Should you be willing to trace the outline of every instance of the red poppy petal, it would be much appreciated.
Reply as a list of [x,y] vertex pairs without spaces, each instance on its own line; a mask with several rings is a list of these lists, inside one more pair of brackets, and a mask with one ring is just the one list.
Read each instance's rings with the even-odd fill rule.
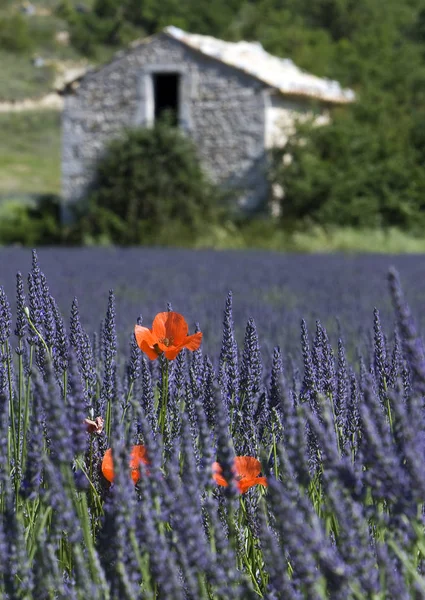
[[199,332],[192,335],[188,336],[187,336],[182,344],[183,347],[185,347],[191,351],[195,351],[195,350],[199,349],[200,346],[202,341],[202,332]]
[[237,485],[240,492],[242,494],[246,493],[251,487],[256,485],[257,483],[257,479],[255,478],[246,478],[237,482]]
[[155,349],[150,347],[146,341],[142,341],[141,345],[139,346],[142,352],[143,351],[149,358],[149,359],[154,360],[158,358],[159,354]]
[[110,482],[112,483],[114,478],[114,473],[112,453],[112,449],[110,447],[105,453],[102,462],[101,468],[103,476]]
[[138,466],[140,462],[141,462],[147,465],[149,462],[147,455],[147,449],[142,445],[135,445],[132,449],[130,460],[130,466],[134,465]]
[[180,352],[182,349],[181,347],[177,347],[171,346],[173,347],[168,347],[164,352],[165,357],[169,360],[174,360]]
[[147,328],[136,324],[134,332],[137,343],[140,349],[143,343],[147,344],[149,347],[153,348],[158,341],[151,331]]
[[175,346],[174,344],[170,345],[167,345],[162,342],[163,341],[158,341],[157,345],[160,351],[165,352],[170,349],[175,348]]
[[186,321],[182,315],[173,311],[167,312],[167,319],[165,325],[166,332],[165,337],[173,340],[173,345],[180,346],[186,338],[188,333],[188,325]]
[[131,478],[134,484],[137,484],[140,478],[140,472],[139,468],[131,468],[131,473],[130,471]]
[[214,480],[218,485],[226,487],[228,486],[228,483],[222,475],[222,469],[218,462],[214,462],[212,468],[212,475]]
[[240,493],[245,493],[252,487],[256,485],[262,485],[266,487],[268,486],[267,481],[265,477],[256,477],[254,478],[246,478],[239,481],[237,483]]
[[161,339],[166,338],[166,324],[169,312],[161,312],[156,315],[153,322],[152,327],[152,332],[157,342]]
[[261,463],[256,458],[248,456],[236,456],[235,459],[235,468],[238,476],[244,478],[244,477],[249,478],[257,477],[261,471]]
[[146,465],[150,463],[147,457],[147,452],[146,448],[142,445],[136,445],[132,447],[129,466],[130,468],[130,475],[135,485],[140,478],[140,462]]
[[218,485],[226,487],[228,486],[228,483],[222,475],[222,469],[221,465],[217,462],[214,462],[212,466],[212,475],[214,480]]
[[226,480],[225,480],[223,476],[217,474],[213,474],[213,478],[216,483],[221,486],[226,487],[228,486],[228,484]]
[[[149,464],[146,448],[142,445],[135,445],[132,449],[129,462],[130,475],[134,483],[136,484],[140,477],[140,470],[139,466],[141,462],[145,464]],[[112,449],[110,447],[105,453],[102,462],[101,469],[104,476],[108,481],[112,483],[114,479],[114,470],[112,453]]]
[[132,449],[130,457],[130,473],[132,479],[135,485],[140,478],[140,463],[147,465],[150,463],[147,457],[147,452],[146,448],[142,445],[134,445]]

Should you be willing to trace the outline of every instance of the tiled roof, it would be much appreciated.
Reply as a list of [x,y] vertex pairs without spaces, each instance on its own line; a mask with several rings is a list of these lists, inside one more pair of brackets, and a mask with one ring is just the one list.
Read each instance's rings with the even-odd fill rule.
[[309,97],[332,103],[348,103],[355,100],[355,93],[350,89],[343,89],[337,81],[318,77],[302,70],[289,59],[278,58],[266,52],[260,43],[243,41],[237,42],[228,42],[209,36],[188,33],[174,26],[168,26],[163,30],[166,34],[207,56],[211,57],[248,74],[256,78],[285,95],[293,95]]

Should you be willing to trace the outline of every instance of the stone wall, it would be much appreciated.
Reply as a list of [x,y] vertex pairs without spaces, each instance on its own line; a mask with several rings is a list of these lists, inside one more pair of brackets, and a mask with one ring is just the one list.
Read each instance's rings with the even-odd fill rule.
[[284,147],[288,140],[289,136],[295,132],[297,125],[311,119],[317,125],[321,125],[328,124],[330,119],[329,112],[324,106],[304,99],[289,98],[277,93],[270,93],[267,98],[265,113],[265,146],[267,149],[275,147]]
[[264,84],[220,62],[205,56],[162,33],[132,47],[98,70],[88,73],[81,81],[77,89],[65,96],[63,121],[62,193],[65,205],[82,197],[92,181],[94,166],[109,140],[120,136],[125,128],[148,124],[149,102],[147,84],[151,73],[156,70],[174,70],[182,75],[182,105],[181,124],[195,142],[204,168],[216,182],[238,186],[244,189],[239,193],[240,203],[250,207],[255,206],[267,190],[264,173],[265,129],[265,106],[267,91]]

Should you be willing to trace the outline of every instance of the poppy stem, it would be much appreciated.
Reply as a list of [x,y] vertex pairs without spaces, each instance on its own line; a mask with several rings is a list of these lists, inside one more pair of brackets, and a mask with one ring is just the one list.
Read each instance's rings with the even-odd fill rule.
[[166,427],[167,413],[168,395],[169,361],[162,355],[161,374],[161,378],[162,382],[161,389],[160,401],[159,416],[159,429],[164,439]]

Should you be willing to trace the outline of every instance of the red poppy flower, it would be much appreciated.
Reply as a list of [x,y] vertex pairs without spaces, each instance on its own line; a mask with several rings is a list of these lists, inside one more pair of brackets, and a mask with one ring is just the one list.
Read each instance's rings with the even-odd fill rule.
[[169,361],[175,359],[179,352],[185,347],[192,351],[197,350],[200,346],[202,339],[202,333],[200,332],[188,336],[188,326],[186,321],[182,315],[176,312],[170,311],[157,314],[153,322],[151,329],[137,325],[135,327],[135,335],[138,346],[151,360],[155,360],[162,352]]
[[[131,477],[134,483],[136,484],[140,477],[140,472],[139,468],[140,462],[146,465],[150,464],[147,458],[147,449],[142,445],[135,445],[132,449],[130,457],[129,465]],[[112,449],[110,447],[105,453],[103,458],[101,467],[103,475],[108,481],[112,483],[114,478],[114,470],[112,453]]]
[[[237,485],[240,493],[243,494],[251,487],[259,484],[267,487],[268,483],[266,477],[259,475],[261,471],[261,463],[256,458],[248,456],[238,456],[235,457],[233,469]],[[214,462],[212,467],[213,473],[213,477],[216,483],[221,486],[227,487],[228,483],[222,475],[222,468],[218,462]]]

